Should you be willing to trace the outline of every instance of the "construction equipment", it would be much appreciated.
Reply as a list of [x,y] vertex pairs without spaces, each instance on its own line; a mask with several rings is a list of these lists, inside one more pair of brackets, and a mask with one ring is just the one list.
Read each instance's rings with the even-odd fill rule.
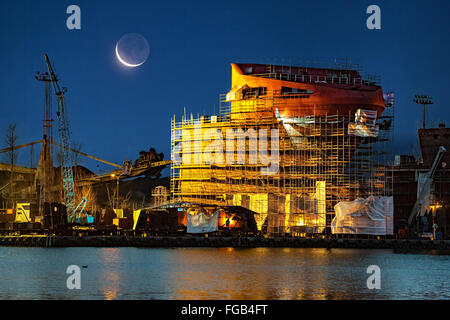
[[53,87],[56,95],[58,104],[57,115],[59,139],[60,144],[64,146],[61,150],[61,157],[64,201],[66,206],[68,222],[74,222],[81,217],[76,216],[74,200],[75,196],[75,192],[73,174],[73,170],[70,157],[68,151],[70,144],[70,133],[67,110],[66,111],[65,92],[67,91],[65,87],[63,87],[62,91],[58,83],[58,79],[55,74],[47,54],[44,54],[44,56]]
[[433,178],[438,165],[443,155],[447,151],[444,146],[440,146],[433,163],[429,171],[419,176],[418,181],[418,196],[410,215],[408,219],[408,226],[411,226],[413,222],[419,215],[423,216],[424,212],[423,207],[425,201],[430,194],[431,184],[433,182]]
[[75,209],[74,211],[74,215],[76,216],[80,216],[83,212],[86,206],[87,202],[87,198],[85,197],[83,197],[81,201]]
[[[148,170],[152,168],[163,167],[173,164],[171,160],[165,160],[153,162],[148,161],[139,165],[132,165],[125,163],[122,166],[118,164],[105,160],[93,156],[71,148],[67,147],[55,142],[47,140],[47,144],[48,143],[52,144],[64,149],[87,157],[94,160],[116,167],[117,169],[109,173],[92,177],[83,178],[82,181],[103,182],[112,180],[112,175],[116,176],[122,173],[121,179],[126,178],[138,176],[144,174]],[[5,153],[12,150],[16,150],[44,142],[45,139],[21,145],[15,146],[11,148],[0,149],[0,154]],[[21,170],[26,170],[26,172],[30,172],[35,169],[15,166]],[[0,163],[0,170],[3,165],[6,169],[6,165]]]
[[85,156],[89,158],[106,164],[122,169],[123,167],[117,164],[104,160],[98,158],[82,152],[68,147],[54,142],[50,142],[53,144],[66,150],[77,153],[81,155]]
[[9,152],[10,151],[19,149],[36,144],[40,143],[44,141],[44,139],[37,141],[21,145],[15,146],[12,148],[8,148],[0,149],[0,154],[3,153]]
[[[43,135],[47,140],[49,142],[53,142],[53,123],[52,100],[52,79],[48,72],[42,73],[38,71],[35,76],[36,80],[44,83],[45,102],[44,107],[43,130]],[[50,154],[54,153],[50,144]]]
[[17,203],[17,209],[16,213],[15,222],[22,223],[27,223],[31,222],[30,211],[30,203]]

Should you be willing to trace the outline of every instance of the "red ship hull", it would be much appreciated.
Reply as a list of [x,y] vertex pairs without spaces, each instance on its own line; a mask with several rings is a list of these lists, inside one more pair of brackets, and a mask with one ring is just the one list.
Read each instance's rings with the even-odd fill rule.
[[385,104],[382,88],[374,84],[363,81],[358,72],[353,70],[345,70],[294,68],[288,73],[278,73],[286,70],[279,70],[280,66],[273,66],[276,72],[268,73],[260,72],[266,70],[267,66],[252,64],[232,64],[232,86],[236,91],[240,88],[264,88],[266,96],[273,96],[273,107],[278,110],[279,117],[286,118],[312,116],[322,117],[329,115],[353,115],[359,109],[376,110],[379,117],[384,110]]

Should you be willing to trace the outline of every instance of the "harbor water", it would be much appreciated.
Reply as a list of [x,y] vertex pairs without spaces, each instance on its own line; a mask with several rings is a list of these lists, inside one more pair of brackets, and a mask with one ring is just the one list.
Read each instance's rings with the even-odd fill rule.
[[[434,251],[408,252],[396,252],[392,250],[362,249],[267,248],[135,248],[131,247],[113,248],[80,247],[58,248],[0,247],[0,299],[189,299],[392,299],[450,299],[450,255],[445,252]],[[66,283],[69,276],[66,272],[69,265],[80,266],[81,289],[68,289]],[[380,268],[380,289],[368,289],[366,280],[372,275],[366,271],[372,264]]]

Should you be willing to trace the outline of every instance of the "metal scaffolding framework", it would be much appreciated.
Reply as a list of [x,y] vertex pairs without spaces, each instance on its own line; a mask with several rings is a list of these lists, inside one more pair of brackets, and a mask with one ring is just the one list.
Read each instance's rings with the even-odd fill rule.
[[[256,212],[255,217],[259,231],[272,236],[301,236],[324,233],[334,217],[334,206],[341,201],[349,201],[370,196],[392,196],[392,173],[387,163],[392,143],[393,115],[393,103],[387,101],[385,111],[376,120],[377,135],[364,137],[353,133],[355,114],[308,115],[303,117],[284,119],[278,115],[278,108],[288,102],[305,99],[305,95],[300,93],[284,93],[277,91],[242,90],[221,95],[219,114],[212,116],[183,115],[181,119],[171,118],[171,201],[204,204],[241,206]],[[267,167],[267,160],[264,164],[258,149],[258,154],[252,146],[266,146],[268,155],[278,154],[278,170],[272,174],[264,174],[262,169]],[[272,129],[277,130],[279,137],[276,151],[271,143]],[[262,135],[265,131],[268,137],[264,144]],[[242,140],[236,137],[240,131]],[[234,159],[233,164],[226,159]]]

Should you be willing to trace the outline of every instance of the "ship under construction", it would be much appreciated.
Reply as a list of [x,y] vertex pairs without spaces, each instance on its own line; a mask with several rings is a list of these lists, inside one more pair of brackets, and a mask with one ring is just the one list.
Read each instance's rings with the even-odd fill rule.
[[[127,160],[121,165],[89,155],[72,146],[65,135],[69,130],[64,99],[65,90],[56,85],[57,79],[45,54],[48,72],[37,74],[36,79],[44,83],[45,100],[42,140],[19,145],[12,141],[0,153],[13,157],[16,150],[30,146],[30,167],[18,166],[13,160],[0,166],[0,234],[111,235],[157,236],[190,234],[220,236],[312,237],[385,237],[446,239],[450,236],[449,199],[449,130],[443,122],[436,128],[426,128],[426,105],[432,104],[431,97],[417,94],[413,101],[423,106],[423,125],[419,131],[420,157],[416,159],[410,155],[396,155],[394,163],[389,160],[393,154],[394,94],[383,92],[379,78],[364,74],[359,67],[345,62],[327,68],[253,64],[231,64],[232,80],[229,92],[220,96],[219,113],[208,116],[183,113],[181,119],[171,119],[171,160],[166,160],[151,147],[149,152],[143,151],[135,162]],[[116,167],[113,171],[98,175],[79,165],[76,158],[69,157],[69,153],[79,155]],[[56,93],[59,143],[53,141],[52,93]],[[42,143],[38,166],[33,165],[33,146]],[[171,177],[159,179],[160,171],[171,164]],[[57,159],[60,167],[53,166],[54,148],[58,147]],[[60,160],[63,151],[68,161]],[[69,181],[63,170],[71,173]]]
[[337,204],[358,199],[392,199],[392,171],[388,170],[387,160],[393,125],[394,104],[393,93],[384,93],[376,77],[364,76],[357,66],[349,64],[333,66],[329,68],[233,63],[231,67],[232,76],[231,91],[220,96],[220,110],[213,116],[185,114],[179,120],[174,116],[171,121],[171,198],[173,203],[184,204],[191,210],[214,211],[218,208],[239,207],[253,212],[259,232],[272,236],[283,235],[299,236],[330,233]]

